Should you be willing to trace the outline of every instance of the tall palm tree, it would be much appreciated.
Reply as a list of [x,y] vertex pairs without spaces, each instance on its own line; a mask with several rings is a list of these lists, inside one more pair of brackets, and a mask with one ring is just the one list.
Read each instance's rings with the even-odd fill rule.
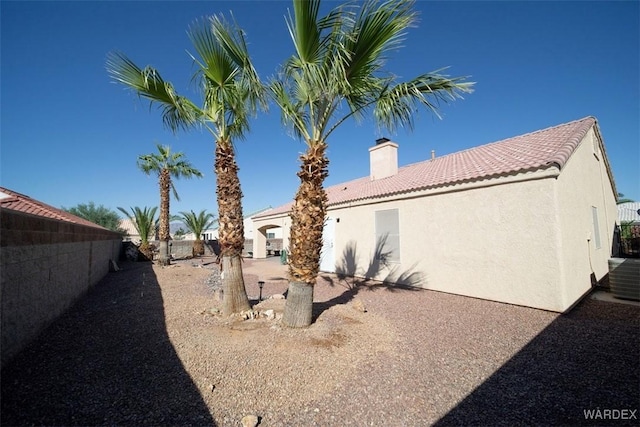
[[184,153],[180,152],[172,153],[170,147],[157,144],[158,153],[139,155],[137,165],[145,174],[149,175],[152,173],[157,174],[159,178],[160,196],[160,205],[159,238],[160,242],[159,253],[159,264],[164,266],[170,264],[169,249],[168,242],[170,238],[169,222],[170,218],[170,191],[171,189],[176,200],[180,200],[171,177],[180,178],[203,177],[202,173],[191,165],[188,161],[184,159]]
[[406,82],[398,82],[394,76],[383,72],[387,52],[398,47],[407,28],[415,23],[416,15],[412,10],[413,1],[392,0],[381,3],[374,1],[337,7],[323,17],[319,17],[320,0],[293,0],[294,14],[287,22],[296,53],[284,63],[279,77],[270,83],[272,97],[281,109],[283,119],[307,145],[307,151],[301,155],[300,185],[295,197],[290,215],[292,219],[290,236],[289,287],[283,322],[286,326],[301,327],[310,325],[312,318],[313,288],[318,274],[327,199],[322,183],[328,175],[327,141],[332,132],[350,117],[360,118],[371,113],[379,125],[393,131],[398,127],[412,128],[414,113],[420,105],[437,114],[437,104],[461,97],[461,93],[471,91],[472,83],[464,81],[465,77],[449,78],[438,71],[424,74]]
[[153,253],[152,248],[149,243],[150,238],[155,231],[156,220],[155,216],[157,211],[157,207],[150,208],[146,207],[142,209],[136,206],[137,207],[131,207],[131,213],[130,213],[121,207],[117,207],[133,224],[141,239],[140,245],[138,248],[140,253],[148,260],[153,260]]
[[204,254],[204,243],[201,239],[201,234],[215,223],[213,214],[207,213],[205,209],[197,214],[192,210],[189,212],[180,212],[180,218],[188,229],[191,232],[195,235],[195,239],[192,250],[193,256],[200,256]]
[[164,124],[174,131],[191,128],[196,125],[203,125],[215,138],[215,170],[217,177],[217,197],[220,228],[219,233],[222,263],[225,273],[223,282],[224,292],[223,313],[228,314],[239,312],[250,308],[242,274],[241,257],[244,240],[243,218],[241,201],[242,195],[233,145],[233,140],[241,139],[249,129],[249,118],[256,113],[258,107],[266,108],[266,92],[250,60],[243,32],[236,25],[218,15],[196,23],[187,31],[198,56],[191,56],[197,66],[196,75],[203,93],[203,106],[199,107],[188,99],[177,94],[171,84],[163,80],[158,71],[149,66],[142,69],[121,53],[110,53],[107,62],[107,70],[114,80],[136,91],[140,96],[161,107]]

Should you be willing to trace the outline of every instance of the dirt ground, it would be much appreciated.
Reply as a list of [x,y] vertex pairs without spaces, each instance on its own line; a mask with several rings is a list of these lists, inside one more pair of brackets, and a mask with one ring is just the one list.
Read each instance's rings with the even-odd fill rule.
[[[286,268],[275,258],[243,261],[244,282],[255,312],[273,311],[273,319],[262,316],[247,320],[222,318],[215,283],[218,264],[207,259],[178,261],[166,269],[146,263],[126,263],[105,278],[2,371],[1,425],[204,425],[239,426],[244,415],[257,415],[261,426],[354,425],[400,426],[415,425],[527,425],[590,424],[583,411],[598,408],[638,409],[640,398],[640,308],[588,298],[566,315],[436,292],[367,283],[321,274],[314,295],[314,324],[307,329],[290,329],[279,325],[285,299],[268,297],[287,292]],[[617,425],[635,425],[632,420],[617,420]],[[265,281],[261,302],[258,281]]]

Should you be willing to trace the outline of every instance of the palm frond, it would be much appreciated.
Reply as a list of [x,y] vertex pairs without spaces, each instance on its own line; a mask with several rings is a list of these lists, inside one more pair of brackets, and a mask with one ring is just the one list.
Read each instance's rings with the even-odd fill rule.
[[202,111],[188,99],[177,94],[171,84],[163,80],[159,72],[152,67],[148,66],[142,69],[125,55],[119,52],[110,52],[107,57],[106,66],[108,73],[115,82],[122,84],[136,92],[139,96],[148,100],[151,106],[156,102],[162,112],[162,117],[164,125],[173,131],[181,129],[189,129],[202,119]]
[[438,111],[441,103],[447,103],[456,99],[462,99],[462,93],[471,93],[474,83],[466,81],[466,77],[451,78],[445,75],[439,74],[440,70],[430,73],[424,74],[410,81],[387,86],[381,93],[375,104],[374,117],[379,124],[393,131],[399,126],[404,126],[413,129],[413,116],[420,106],[425,107],[440,119],[441,117]]
[[302,63],[317,63],[321,54],[321,39],[321,29],[318,24],[318,16],[320,5],[320,0],[293,0],[294,14],[293,19],[290,15],[287,21],[287,25],[296,50],[297,56]]
[[172,193],[176,201],[180,201],[180,198],[175,187],[175,185],[173,181],[171,181],[170,186]]
[[180,216],[185,225],[190,232],[194,233],[195,236],[195,240],[199,240],[202,233],[209,228],[215,223],[215,219],[214,215],[203,210],[197,214],[192,210],[188,212],[180,212]]
[[232,82],[238,71],[234,65],[232,60],[222,47],[217,41],[214,33],[211,29],[211,23],[210,19],[205,19],[194,22],[190,27],[188,33],[190,39],[200,59],[192,55],[190,55],[199,68],[196,71],[196,75],[201,75],[207,80],[205,84],[217,87],[223,87],[228,83]]
[[384,65],[386,58],[386,53],[399,46],[408,28],[415,22],[416,14],[412,9],[413,1],[404,1],[390,0],[381,4],[372,0],[365,2],[345,39],[344,47],[347,54],[341,58],[347,58],[346,75],[347,79],[351,84],[359,82],[359,78],[376,72]]
[[157,221],[155,217],[157,211],[157,207],[148,208],[148,207],[141,208],[137,207],[131,207],[131,213],[121,207],[117,207],[132,223],[140,236],[142,243],[148,243],[150,237],[154,231],[155,227]]
[[258,108],[267,110],[266,91],[250,59],[244,33],[235,22],[227,21],[221,14],[208,19],[198,21],[190,27],[189,36],[200,58],[191,55],[198,68],[196,74],[201,80],[205,101],[204,109],[208,117],[216,126],[218,140],[242,139],[249,129],[249,117],[255,116]]

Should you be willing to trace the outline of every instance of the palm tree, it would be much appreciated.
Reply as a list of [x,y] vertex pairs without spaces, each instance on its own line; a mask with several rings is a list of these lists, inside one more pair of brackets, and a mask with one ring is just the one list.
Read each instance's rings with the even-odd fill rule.
[[172,153],[170,147],[157,144],[158,154],[154,153],[150,154],[142,155],[138,157],[138,166],[145,174],[149,175],[152,173],[157,174],[159,178],[160,196],[160,205],[159,238],[160,242],[159,253],[159,264],[164,266],[170,264],[169,249],[168,242],[170,238],[169,224],[170,216],[170,191],[171,189],[176,200],[180,200],[178,194],[172,181],[172,177],[177,178],[190,178],[194,176],[199,177],[203,176],[201,172],[193,167],[188,161],[184,159],[184,154],[180,152],[176,153]]
[[148,260],[153,260],[153,250],[149,242],[150,238],[155,230],[156,220],[155,216],[157,211],[157,207],[149,208],[145,207],[141,210],[138,206],[130,208],[132,213],[130,213],[121,207],[117,207],[133,224],[141,239],[141,242],[138,248],[140,253]]
[[142,69],[121,53],[110,53],[107,62],[107,70],[114,80],[136,91],[140,96],[160,105],[164,124],[172,130],[187,129],[199,124],[205,127],[215,139],[215,170],[217,177],[217,197],[220,228],[219,237],[223,269],[226,273],[223,280],[224,292],[223,313],[228,314],[239,312],[250,308],[242,274],[241,257],[244,240],[243,218],[241,201],[242,195],[233,145],[233,140],[241,139],[249,130],[249,118],[256,113],[258,107],[266,108],[266,92],[250,60],[243,32],[233,23],[228,22],[220,15],[193,24],[188,33],[199,57],[191,56],[197,66],[196,75],[203,93],[203,104],[201,108],[191,101],[177,94],[171,84],[163,80],[158,71],[149,66]]
[[617,196],[618,194],[617,202],[618,206],[620,204],[634,202],[634,200],[629,198],[626,198],[623,193],[619,193],[618,191]]
[[413,115],[420,105],[437,114],[437,104],[460,98],[462,92],[471,92],[472,83],[464,81],[465,77],[449,78],[438,71],[424,74],[406,82],[397,82],[395,77],[382,73],[388,51],[398,47],[404,32],[417,20],[410,1],[391,0],[384,2],[368,1],[361,5],[339,6],[328,13],[325,17],[319,18],[320,0],[293,0],[294,16],[287,21],[296,53],[286,61],[278,78],[273,80],[270,87],[273,98],[281,110],[282,118],[307,145],[306,153],[301,154],[300,185],[295,197],[290,215],[292,219],[290,239],[289,286],[283,321],[286,326],[301,327],[310,325],[312,318],[313,288],[318,274],[327,199],[322,183],[328,175],[327,141],[332,132],[350,117],[360,118],[371,112],[379,125],[392,131],[400,126],[412,129]]
[[204,243],[201,239],[201,234],[215,223],[214,216],[210,213],[206,213],[206,210],[201,211],[197,216],[192,209],[190,212],[180,212],[181,217],[180,218],[191,233],[192,232],[195,236],[192,252],[193,256],[202,256],[204,253]]

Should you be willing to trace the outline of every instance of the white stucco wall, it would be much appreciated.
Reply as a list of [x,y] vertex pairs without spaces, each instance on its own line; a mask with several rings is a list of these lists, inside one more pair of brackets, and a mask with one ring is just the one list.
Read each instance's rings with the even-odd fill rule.
[[[253,239],[255,234],[253,221],[250,217],[246,217],[243,222],[245,239]],[[218,239],[218,228],[213,229],[206,229],[202,234],[208,236],[208,240]],[[282,238],[283,232],[281,228],[273,228],[268,231],[275,234],[274,238]],[[195,240],[195,237],[193,233],[187,233],[184,238],[187,240]]]
[[371,264],[375,247],[375,210],[399,209],[400,235],[400,263],[378,268],[373,278],[380,280],[409,277],[409,280],[400,280],[429,289],[545,309],[561,311],[562,303],[559,294],[560,270],[556,234],[558,226],[553,208],[554,178],[546,178],[431,195],[423,197],[331,210],[329,215],[340,219],[336,226],[336,258],[338,267],[346,265],[355,245],[357,271],[355,275],[363,276]]
[[282,238],[283,249],[288,250],[290,232],[290,219],[288,214],[282,214],[262,218],[257,220],[253,220],[251,226],[254,231],[251,237],[246,238],[253,238],[253,258],[266,258],[267,256],[266,246],[267,238],[267,233],[275,233],[275,238]]
[[[566,163],[557,181],[556,192],[556,200],[558,219],[561,226],[559,237],[563,269],[563,305],[567,307],[591,289],[591,275],[593,272],[595,280],[601,280],[608,272],[608,260],[611,255],[614,228],[617,218],[617,208],[613,189],[609,180],[601,146],[595,131],[591,129]],[[600,248],[596,248],[596,238],[594,234],[592,207],[597,207]],[[598,148],[594,156],[594,143]]]
[[[411,284],[429,289],[560,312],[565,311],[591,289],[591,272],[598,281],[607,274],[616,214],[615,198],[602,152],[599,158],[594,157],[592,148],[595,131],[591,130],[561,170],[554,167],[541,171],[419,192],[376,203],[369,201],[333,207],[328,210],[328,216],[335,219],[335,249],[336,271],[379,280]],[[400,262],[382,266],[374,260],[375,242],[375,210],[398,209],[400,233]],[[286,214],[259,219],[254,224],[255,228],[283,227],[283,237],[288,243],[290,220]],[[601,245],[597,250],[593,234],[592,206],[597,206]]]

